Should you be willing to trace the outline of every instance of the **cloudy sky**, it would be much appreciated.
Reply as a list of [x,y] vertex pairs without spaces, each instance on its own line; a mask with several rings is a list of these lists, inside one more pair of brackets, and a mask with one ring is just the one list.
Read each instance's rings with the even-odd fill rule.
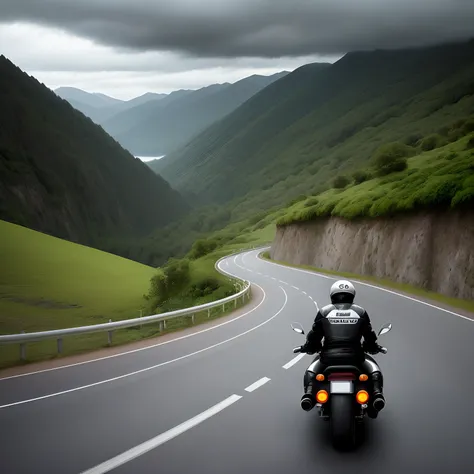
[[333,62],[349,51],[418,46],[474,37],[474,0],[73,0],[0,0],[0,52],[50,87],[73,86],[127,99],[148,91],[167,92],[182,88],[193,89],[217,82],[233,82],[254,73],[271,74],[284,69],[292,70],[305,63],[318,61]]

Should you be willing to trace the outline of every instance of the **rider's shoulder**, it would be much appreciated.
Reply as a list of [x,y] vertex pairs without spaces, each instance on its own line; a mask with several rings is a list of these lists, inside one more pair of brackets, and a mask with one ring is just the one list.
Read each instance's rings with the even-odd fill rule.
[[335,310],[336,308],[333,304],[329,304],[320,309],[320,312],[323,317],[325,317],[331,313],[331,311]]
[[358,305],[353,304],[351,307],[351,309],[355,311],[359,316],[363,316],[366,312],[366,310],[362,307]]

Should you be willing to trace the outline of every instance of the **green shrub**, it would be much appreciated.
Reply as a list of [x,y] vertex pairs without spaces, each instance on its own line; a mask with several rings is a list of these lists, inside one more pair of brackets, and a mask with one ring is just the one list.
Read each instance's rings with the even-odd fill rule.
[[407,168],[407,162],[406,157],[410,156],[414,154],[414,148],[398,142],[393,142],[381,146],[376,151],[373,158],[373,162],[376,173],[379,176],[384,176],[394,172],[402,171]]
[[424,138],[424,139],[421,143],[421,149],[424,151],[429,151],[439,147],[442,143],[442,138],[440,135],[436,134],[432,134]]
[[423,135],[419,133],[414,133],[405,138],[404,143],[406,145],[411,147],[415,147],[418,146],[418,145],[423,138]]
[[196,259],[206,255],[214,250],[218,247],[218,241],[215,239],[198,239],[193,245],[189,253],[189,257],[192,259]]
[[470,119],[464,123],[463,126],[463,130],[466,135],[472,132],[474,132],[474,119]]
[[192,285],[189,291],[189,296],[194,298],[198,298],[206,296],[212,293],[217,290],[221,286],[218,280],[214,278],[205,278],[200,280],[196,283]]
[[368,171],[362,170],[358,170],[353,173],[352,176],[353,179],[355,184],[360,184],[370,179],[371,179],[371,175]]
[[375,163],[376,174],[379,176],[385,176],[389,174],[402,171],[406,169],[408,165],[407,164],[407,158],[396,158],[392,159],[386,155],[380,155]]
[[342,189],[346,187],[346,186],[350,184],[350,179],[343,175],[338,175],[333,181],[333,187],[337,189]]
[[467,143],[466,145],[466,149],[470,149],[474,148],[474,137],[471,137]]
[[311,197],[305,202],[304,206],[307,207],[311,207],[315,205],[319,202],[317,197]]

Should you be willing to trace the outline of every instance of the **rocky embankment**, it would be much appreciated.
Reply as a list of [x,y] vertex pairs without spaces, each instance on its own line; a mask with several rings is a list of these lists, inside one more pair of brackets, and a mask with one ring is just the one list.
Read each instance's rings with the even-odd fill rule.
[[374,276],[417,286],[449,296],[465,299],[474,299],[474,211],[463,212],[438,212],[422,213],[405,216],[350,221],[336,217],[322,218],[315,221],[279,226],[270,253],[273,259],[295,264],[304,264],[323,269]]

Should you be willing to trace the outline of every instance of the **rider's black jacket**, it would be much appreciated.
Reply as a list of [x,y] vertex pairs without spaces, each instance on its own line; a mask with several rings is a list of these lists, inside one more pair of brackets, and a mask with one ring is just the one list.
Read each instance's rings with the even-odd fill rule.
[[[330,304],[319,310],[315,318],[312,328],[307,335],[307,339],[304,348],[304,352],[314,353],[321,351],[321,360],[322,364],[345,363],[355,363],[364,361],[364,352],[377,352],[378,348],[376,333],[373,331],[369,316],[363,307],[352,304]],[[364,345],[360,342],[364,337]],[[324,336],[324,343],[320,342]]]

